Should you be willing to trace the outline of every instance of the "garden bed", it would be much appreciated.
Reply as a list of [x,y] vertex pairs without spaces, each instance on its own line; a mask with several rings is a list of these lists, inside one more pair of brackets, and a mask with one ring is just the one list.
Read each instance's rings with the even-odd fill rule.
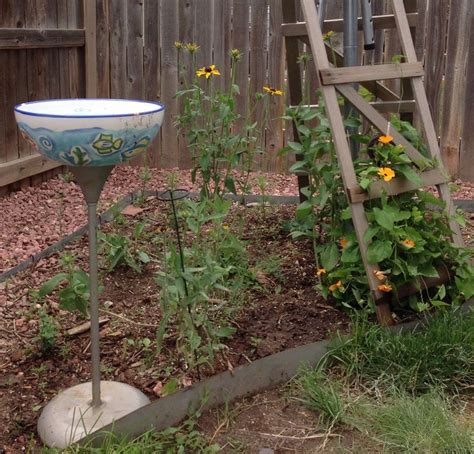
[[[253,283],[243,291],[236,302],[238,309],[231,321],[235,334],[224,341],[225,347],[217,357],[215,369],[203,365],[199,372],[187,370],[180,356],[174,349],[177,331],[171,325],[163,349],[157,355],[155,339],[160,320],[159,289],[155,281],[156,273],[163,270],[163,237],[170,243],[175,242],[175,232],[170,227],[171,206],[150,196],[142,205],[138,213],[131,214],[103,227],[104,233],[117,233],[130,239],[137,224],[146,223],[139,246],[154,259],[144,266],[141,273],[123,267],[108,273],[102,270],[103,293],[100,298],[105,321],[101,328],[102,378],[126,382],[145,392],[152,400],[164,395],[173,387],[184,388],[205,378],[284,350],[324,339],[337,330],[346,331],[349,325],[348,315],[324,300],[313,287],[317,282],[311,245],[307,240],[293,241],[286,226],[294,217],[295,205],[246,207],[234,204],[225,222],[231,232],[244,241]],[[56,296],[47,296],[43,307],[33,296],[30,290],[40,288],[43,283],[63,270],[59,253],[41,260],[33,266],[1,284],[0,311],[0,425],[5,429],[0,436],[0,446],[8,452],[38,445],[36,422],[42,408],[59,390],[90,379],[90,349],[88,333],[68,336],[67,331],[85,321],[84,317],[61,310]],[[57,323],[59,330],[53,350],[47,355],[41,352],[39,336],[39,314],[42,306]],[[66,253],[77,254],[77,265],[87,271],[87,241],[83,238],[67,246]],[[75,209],[82,213],[82,200],[73,183],[57,180],[53,185],[65,185],[65,192],[72,191]],[[31,223],[36,213],[34,208],[31,216],[26,209],[15,218],[20,225]],[[467,245],[472,241],[472,216],[464,232]],[[294,177],[281,177],[274,186],[280,188],[285,181],[294,185]],[[49,217],[62,223],[62,217],[50,213]],[[129,188],[139,188],[139,177]],[[189,244],[194,237],[188,233],[185,243]],[[82,225],[84,219],[80,216],[74,226]],[[109,206],[115,195],[103,206]],[[28,196],[19,192],[19,198]]]
[[[160,317],[157,287],[153,278],[160,267],[160,251],[150,247],[146,252],[156,257],[156,262],[148,263],[140,274],[130,269],[120,268],[110,273],[103,273],[104,290],[100,299],[107,312],[100,314],[109,320],[102,325],[101,340],[103,378],[126,382],[140,389],[156,400],[162,392],[160,388],[176,378],[180,388],[194,384],[198,380],[289,348],[321,340],[336,330],[347,330],[348,315],[326,303],[314,289],[315,279],[310,248],[305,241],[293,242],[283,226],[293,218],[294,206],[262,207],[247,208],[234,204],[229,221],[230,229],[244,226],[239,234],[246,242],[254,283],[241,294],[238,311],[232,323],[236,330],[232,338],[225,341],[226,347],[218,358],[214,370],[205,366],[200,369],[200,378],[195,371],[185,371],[181,358],[174,352],[173,327],[160,355],[155,355],[155,339]],[[60,310],[56,297],[47,297],[48,312],[58,321],[60,331],[53,350],[47,355],[41,353],[38,338],[38,304],[32,299],[30,290],[39,288],[47,280],[62,270],[59,255],[42,260],[35,266],[6,282],[4,289],[8,300],[2,312],[0,340],[3,356],[0,389],[1,403],[0,424],[6,429],[0,438],[0,445],[9,450],[36,443],[35,426],[41,408],[61,389],[88,380],[90,376],[90,349],[88,333],[67,337],[67,330],[84,322],[83,317]],[[152,197],[138,215],[126,218],[124,226],[113,223],[104,227],[104,231],[118,231],[129,236],[135,226],[147,219],[146,232],[174,238],[174,232],[166,228],[170,206]],[[65,249],[78,255],[78,266],[87,269],[87,241],[83,238]]]

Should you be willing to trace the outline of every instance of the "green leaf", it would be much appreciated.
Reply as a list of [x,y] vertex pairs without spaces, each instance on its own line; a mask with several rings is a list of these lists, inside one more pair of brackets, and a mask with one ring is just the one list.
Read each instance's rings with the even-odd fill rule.
[[55,289],[61,282],[69,280],[68,279],[68,274],[66,273],[59,273],[52,278],[48,281],[40,288],[39,292],[39,296],[42,297],[46,296],[48,294],[52,293]]
[[228,338],[232,336],[236,331],[236,328],[228,326],[226,327],[222,327],[217,330],[216,331],[215,333],[217,337],[222,338]]
[[307,137],[311,136],[311,131],[307,126],[303,125],[299,125],[298,127],[298,131],[304,136]]
[[369,264],[377,264],[390,257],[392,253],[392,244],[388,241],[375,241],[368,246],[367,257]]
[[423,181],[420,176],[414,169],[409,166],[400,166],[398,170],[406,179],[416,184],[417,185],[422,185]]
[[313,206],[310,201],[306,200],[299,205],[298,206],[296,210],[296,216],[297,220],[302,220],[306,218],[312,211],[313,210]]
[[418,266],[418,270],[419,274],[425,277],[429,277],[438,278],[439,274],[435,267],[430,263],[426,263]]
[[138,256],[138,257],[141,262],[146,264],[150,262],[151,260],[150,256],[145,252],[143,251],[139,251]]
[[325,245],[321,253],[321,264],[324,269],[328,272],[335,268],[339,260],[339,253],[338,246],[334,243]]
[[173,394],[178,388],[178,380],[174,378],[172,378],[164,385],[161,391],[161,396],[164,397]]
[[380,226],[389,231],[393,231],[394,227],[394,219],[393,215],[389,212],[385,210],[382,210],[378,208],[374,208],[373,211],[374,217],[376,221]]
[[359,249],[358,244],[354,242],[345,247],[342,253],[341,260],[344,263],[359,263],[361,262],[361,258]]
[[288,146],[294,151],[297,153],[302,153],[303,151],[303,147],[301,143],[297,142],[288,142]]

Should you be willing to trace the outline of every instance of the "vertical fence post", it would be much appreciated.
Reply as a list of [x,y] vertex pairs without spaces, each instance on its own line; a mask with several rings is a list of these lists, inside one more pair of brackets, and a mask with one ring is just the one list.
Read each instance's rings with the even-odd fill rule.
[[96,0],[84,0],[84,18],[85,40],[85,65],[86,87],[86,97],[92,98],[97,97],[97,41],[96,43],[97,35]]

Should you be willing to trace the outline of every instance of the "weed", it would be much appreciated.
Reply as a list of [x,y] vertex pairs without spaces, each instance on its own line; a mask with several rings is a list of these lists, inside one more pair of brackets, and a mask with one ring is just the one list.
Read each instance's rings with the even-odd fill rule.
[[73,445],[63,450],[59,450],[52,448],[46,448],[42,450],[43,454],[99,454],[101,453],[106,454],[110,453],[119,454],[184,454],[191,453],[212,454],[220,451],[220,447],[216,444],[210,444],[206,438],[196,429],[196,420],[193,416],[178,427],[171,427],[160,432],[150,431],[132,440],[110,433],[105,436],[101,443],[100,447],[95,447],[92,442],[83,446]]
[[39,290],[38,295],[41,298],[51,293],[64,284],[67,284],[59,290],[58,295],[61,308],[72,312],[76,309],[84,315],[88,315],[89,291],[89,278],[88,274],[75,265],[75,256],[70,253],[64,253],[61,257],[61,263],[65,271],[57,274],[43,285]]
[[149,263],[151,259],[150,255],[140,246],[140,239],[146,226],[145,222],[141,222],[136,225],[131,239],[119,233],[109,233],[99,232],[98,236],[100,247],[100,253],[104,254],[106,266],[109,272],[114,270],[121,266],[124,266],[133,269],[136,273],[141,273],[143,265]]
[[42,308],[39,312],[39,333],[35,340],[39,341],[41,350],[44,354],[48,354],[55,348],[57,339],[58,333],[57,325],[53,317],[51,316]]

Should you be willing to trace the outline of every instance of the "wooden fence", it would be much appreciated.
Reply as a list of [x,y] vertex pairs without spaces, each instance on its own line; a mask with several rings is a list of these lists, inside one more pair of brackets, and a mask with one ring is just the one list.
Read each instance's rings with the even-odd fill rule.
[[[236,79],[241,91],[238,107],[240,113],[246,113],[252,98],[265,85],[284,88],[285,80],[283,39],[280,26],[282,21],[281,0],[0,0],[0,187],[53,168],[54,164],[38,156],[18,135],[13,115],[13,106],[20,102],[37,99],[89,96],[159,100],[167,106],[165,122],[148,160],[153,166],[187,168],[192,164],[184,136],[178,136],[174,123],[179,107],[174,95],[182,85],[182,65],[189,61],[178,62],[178,54],[174,46],[175,41],[195,42],[201,46],[196,58],[198,67],[214,63],[223,74],[218,82],[222,88],[229,73],[229,51],[236,47],[244,54]],[[473,18],[469,0],[418,0],[417,50],[424,56],[427,89],[446,162],[450,170],[467,180],[474,180],[474,153],[470,151],[474,144],[473,110],[474,92],[474,32],[470,33]],[[284,144],[286,131],[279,117],[283,112],[285,99],[272,96],[270,110],[271,123],[264,136],[267,153],[258,165],[265,170],[284,171],[288,163],[277,156],[278,149]],[[390,60],[392,55],[400,53],[399,41],[392,31],[377,32],[377,48],[373,56],[374,63]],[[328,18],[340,17],[342,0],[329,2]],[[375,11],[379,14],[387,13],[387,0],[374,0]],[[314,78],[314,71],[309,71],[308,76]],[[406,0],[408,8],[414,0]]]

